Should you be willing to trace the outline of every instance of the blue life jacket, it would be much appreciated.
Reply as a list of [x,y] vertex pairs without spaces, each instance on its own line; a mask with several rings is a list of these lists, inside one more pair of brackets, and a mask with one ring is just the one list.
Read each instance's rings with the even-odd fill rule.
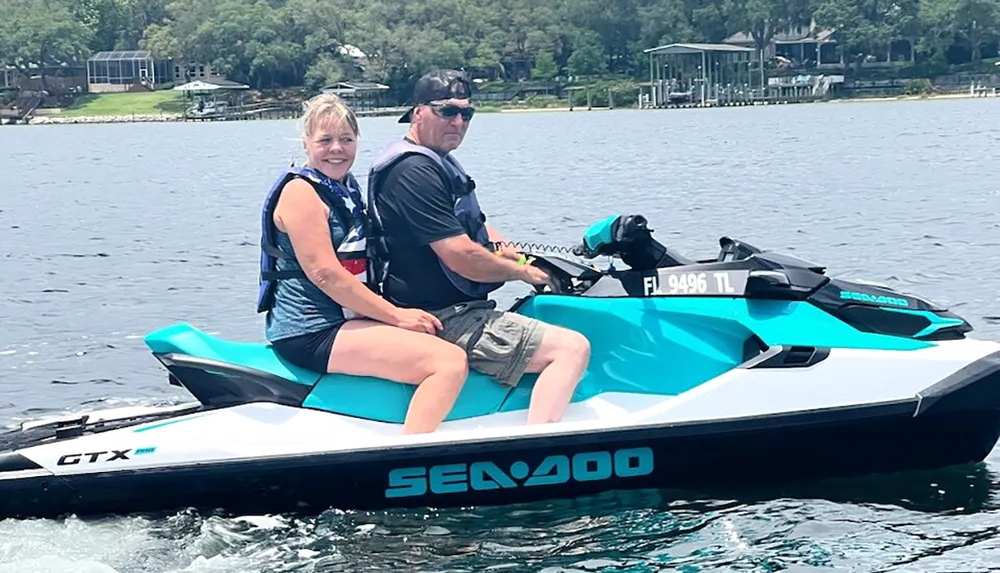
[[[448,183],[454,199],[454,213],[470,239],[488,249],[493,249],[485,223],[485,216],[482,212],[475,191],[475,183],[451,153],[443,157],[429,148],[415,144],[404,138],[391,143],[373,162],[368,176],[368,206],[370,227],[369,258],[380,262],[371,265],[373,280],[380,285],[388,272],[389,255],[384,230],[376,205],[376,197],[380,189],[383,174],[404,157],[415,153],[430,158],[439,168],[443,180]],[[441,269],[452,284],[461,292],[471,297],[480,298],[503,286],[504,282],[483,283],[470,280],[453,271],[438,258]]]
[[[344,238],[335,247],[338,258],[345,268],[363,283],[369,285],[371,279],[366,234],[366,219],[360,187],[352,174],[347,175],[346,185],[331,179],[317,170],[307,167],[297,167],[293,165],[280,174],[268,193],[262,207],[261,234],[260,276],[257,312],[264,312],[273,308],[275,291],[278,281],[289,279],[308,279],[301,267],[287,270],[277,270],[277,259],[295,261],[294,255],[280,249],[275,239],[278,231],[272,220],[283,187],[293,179],[300,178],[310,183],[322,200],[336,217],[344,231]],[[345,318],[352,318],[357,315],[344,307]]]

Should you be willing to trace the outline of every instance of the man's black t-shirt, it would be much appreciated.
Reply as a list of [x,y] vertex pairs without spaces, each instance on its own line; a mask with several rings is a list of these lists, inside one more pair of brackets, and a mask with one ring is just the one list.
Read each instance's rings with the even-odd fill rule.
[[455,199],[438,166],[429,158],[415,153],[400,160],[382,175],[382,181],[377,194],[376,204],[389,248],[389,269],[383,285],[383,292],[387,299],[398,306],[434,310],[470,300],[469,296],[458,290],[444,274],[437,256],[429,245],[433,242],[466,233],[454,212]]

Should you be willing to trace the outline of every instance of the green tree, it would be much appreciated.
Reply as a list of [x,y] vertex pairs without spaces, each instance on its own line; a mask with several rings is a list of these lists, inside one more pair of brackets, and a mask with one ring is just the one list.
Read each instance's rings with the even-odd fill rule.
[[37,67],[43,89],[47,89],[47,67],[82,62],[89,56],[89,45],[93,32],[75,18],[67,5],[61,0],[5,0],[5,17],[0,20],[0,58],[23,74],[33,73],[32,67]]
[[997,37],[997,31],[1000,26],[1000,0],[921,0],[919,8],[920,17],[928,27],[927,36],[934,48],[942,51],[957,38],[968,46],[971,53],[971,62],[976,63],[981,62],[983,45]]
[[568,59],[567,68],[568,73],[573,76],[584,76],[601,74],[607,71],[607,61],[601,40],[597,33],[591,30],[581,30],[578,35],[574,44],[572,53]]
[[867,56],[887,53],[892,40],[903,38],[915,40],[920,36],[921,23],[918,16],[917,0],[818,0],[814,14],[817,25],[836,29],[837,38],[848,60],[853,62],[857,72]]
[[[640,0],[577,0],[570,9],[569,19],[586,39],[582,42],[589,68],[593,68],[589,64],[595,45],[607,62],[598,69],[621,73],[632,72],[632,58],[631,48],[634,42],[639,39],[642,29],[640,18]],[[578,36],[573,48],[574,53],[578,52],[581,41]]]
[[144,30],[142,39],[139,42],[139,48],[150,51],[154,58],[183,60],[184,58],[181,41],[175,36],[173,30],[169,25],[152,24]]
[[305,76],[305,86],[313,92],[318,92],[324,87],[337,83],[343,79],[344,73],[340,61],[336,58],[327,54],[323,54],[312,63],[307,70]]
[[539,79],[547,80],[551,80],[558,75],[558,68],[552,53],[547,51],[542,51],[537,55],[534,67],[532,70],[532,76]]
[[747,33],[751,36],[755,44],[755,48],[759,54],[770,44],[776,34],[789,31],[794,28],[809,25],[812,13],[808,3],[802,0],[727,0],[724,7],[731,30]]

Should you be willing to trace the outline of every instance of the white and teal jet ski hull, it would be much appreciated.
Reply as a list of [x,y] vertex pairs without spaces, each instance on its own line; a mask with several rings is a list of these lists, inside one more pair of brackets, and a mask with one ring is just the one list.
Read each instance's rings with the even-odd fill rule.
[[557,292],[535,293],[519,301],[513,310],[582,332],[591,342],[592,360],[564,420],[539,427],[524,425],[534,375],[512,390],[473,372],[454,408],[438,432],[406,437],[400,431],[413,388],[383,380],[308,372],[282,361],[267,344],[238,343],[215,338],[185,323],[150,333],[145,342],[178,383],[198,401],[168,409],[110,411],[27,424],[18,432],[0,436],[0,517],[150,511],[196,507],[241,512],[267,512],[497,504],[589,494],[613,489],[742,486],[942,467],[983,460],[1000,438],[1000,344],[966,337],[971,327],[963,319],[922,299],[883,287],[828,278],[817,265],[724,239],[718,261],[683,260],[639,232],[640,241],[620,241],[620,255],[632,268],[601,271],[560,257],[540,256],[538,261],[560,279]]

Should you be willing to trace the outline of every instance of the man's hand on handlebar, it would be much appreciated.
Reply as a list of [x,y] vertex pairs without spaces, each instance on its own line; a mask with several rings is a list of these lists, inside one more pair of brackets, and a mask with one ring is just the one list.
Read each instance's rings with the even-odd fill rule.
[[555,293],[560,292],[559,281],[546,270],[539,266],[539,260],[529,256],[524,267],[524,276],[522,280],[535,286],[536,292],[541,293],[545,291],[545,287],[549,286],[549,291]]
[[530,284],[537,285],[541,285],[552,284],[552,279],[546,271],[539,267],[532,264],[532,260],[530,257],[528,261],[524,266],[524,277],[521,279]]

